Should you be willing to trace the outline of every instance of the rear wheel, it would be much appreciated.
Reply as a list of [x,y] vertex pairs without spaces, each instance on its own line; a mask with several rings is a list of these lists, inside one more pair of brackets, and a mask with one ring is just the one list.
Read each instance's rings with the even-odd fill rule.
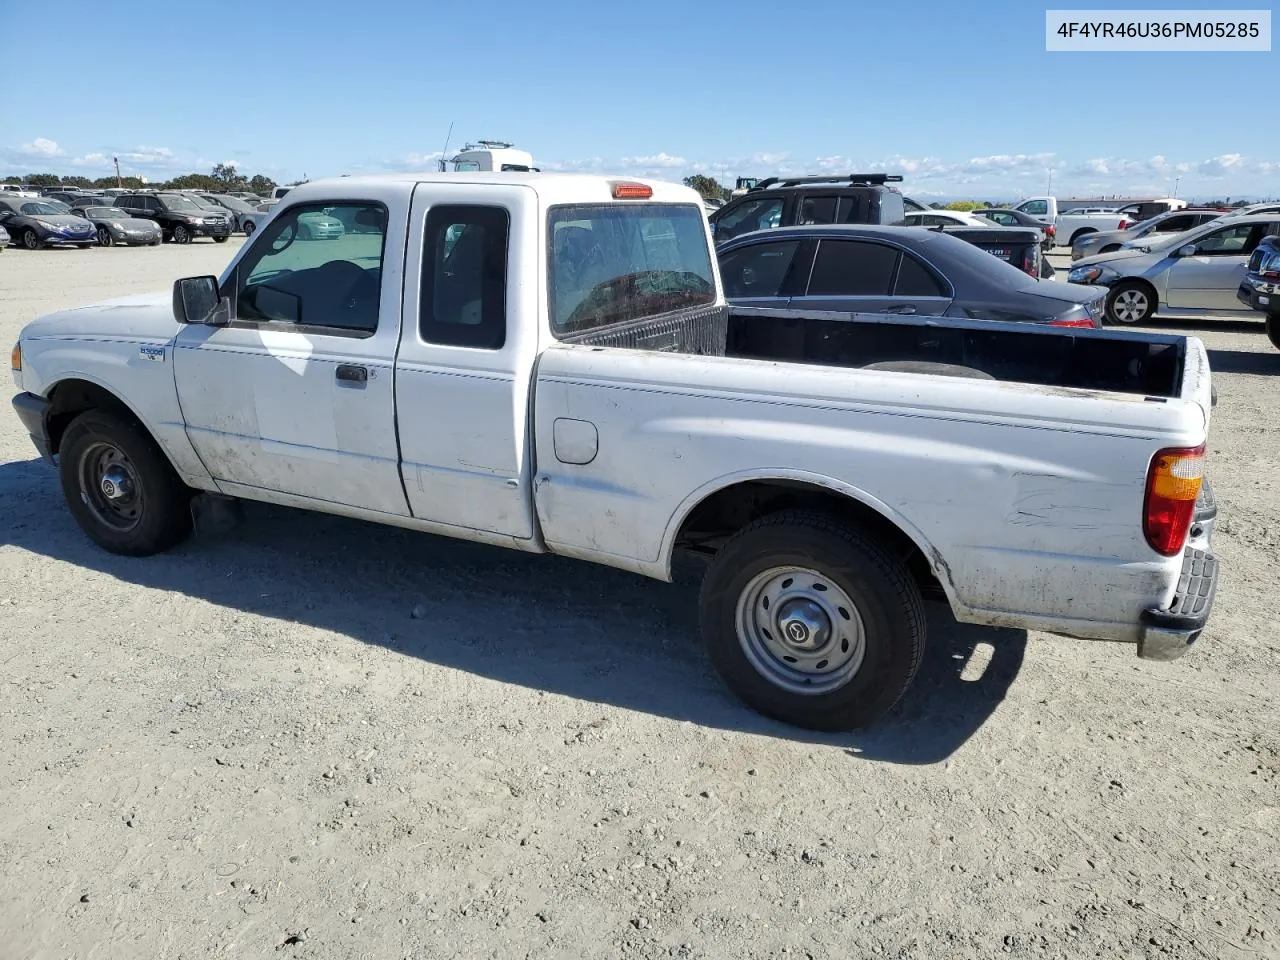
[[97,235],[99,246],[108,247],[114,245],[114,239],[110,231],[105,227],[100,226],[97,230]]
[[811,730],[842,731],[867,726],[888,712],[899,700],[918,671],[926,635],[920,590],[902,562],[894,559],[857,528],[829,515],[790,509],[761,518],[733,535],[717,554],[705,576],[700,595],[701,629],[713,664],[732,692],[765,716]]
[[1135,324],[1145,322],[1153,315],[1157,306],[1154,293],[1149,286],[1135,281],[1122,281],[1111,288],[1108,294],[1106,304],[1106,319],[1113,324]]
[[256,228],[255,224],[250,220],[243,225],[243,231],[246,238],[251,237]]
[[225,243],[230,238],[226,236],[213,236],[215,243]]
[[1273,346],[1280,350],[1280,313],[1269,313],[1266,318],[1265,325],[1266,334]]
[[184,540],[191,531],[190,494],[154,440],[139,426],[120,415],[105,411],[89,411],[78,416],[67,428],[60,444],[58,462],[61,485],[73,518],[89,538],[111,553],[140,557],[163,551]]

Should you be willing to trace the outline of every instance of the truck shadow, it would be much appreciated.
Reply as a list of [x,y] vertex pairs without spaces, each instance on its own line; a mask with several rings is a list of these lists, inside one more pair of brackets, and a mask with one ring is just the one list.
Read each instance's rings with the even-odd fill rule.
[[[0,544],[103,573],[124,582],[196,597],[226,608],[321,629],[446,667],[521,686],[707,726],[842,748],[855,758],[901,764],[932,764],[946,759],[975,733],[1003,700],[1023,661],[1026,632],[958,626],[944,604],[929,603],[930,644],[917,680],[894,713],[869,730],[839,735],[816,734],[765,719],[735,700],[713,672],[698,640],[696,587],[685,581],[674,586],[566,558],[534,556],[303,511],[247,504],[245,524],[222,534],[201,534],[165,557],[137,559],[108,555],[86,540],[66,511],[52,466],[35,459],[0,464],[0,492],[11,507],[0,518]],[[991,659],[979,680],[960,676],[975,652]]]
[[1211,373],[1276,374],[1280,374],[1280,353],[1273,348],[1269,341],[1263,340],[1257,352],[1214,349],[1207,350]]

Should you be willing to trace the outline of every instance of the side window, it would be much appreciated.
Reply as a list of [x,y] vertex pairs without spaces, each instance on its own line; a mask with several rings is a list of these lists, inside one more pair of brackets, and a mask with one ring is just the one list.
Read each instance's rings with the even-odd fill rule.
[[861,223],[866,221],[865,208],[866,204],[865,197],[859,194],[850,194],[839,199],[838,223]]
[[807,291],[808,296],[888,296],[898,254],[896,249],[886,245],[862,241],[822,240],[819,245]]
[[496,350],[504,346],[506,331],[506,304],[509,213],[504,207],[474,205],[434,206],[427,215],[419,309],[420,337],[428,343]]
[[1242,224],[1214,232],[1196,243],[1196,254],[1203,256],[1240,256],[1248,251],[1248,243],[1254,228],[1252,224]]
[[800,242],[796,240],[751,244],[726,254],[720,261],[720,270],[726,298],[750,298],[779,296],[794,260]]
[[1031,200],[1015,208],[1031,216],[1044,216],[1048,214],[1048,205],[1047,200]]
[[894,290],[894,295],[904,297],[947,297],[949,293],[946,285],[930,268],[910,254],[903,252]]
[[717,219],[715,226],[715,238],[718,243],[746,233],[780,226],[783,204],[783,197],[772,197],[748,200]]
[[830,224],[836,222],[836,211],[838,198],[834,196],[807,196],[802,199],[798,221],[801,225],[810,224]]
[[[270,218],[252,237],[252,247],[237,267],[235,297],[237,320],[294,324],[300,327],[319,328],[371,337],[377,330],[387,215],[386,207],[373,202],[347,201],[334,204],[299,204]],[[300,217],[321,215],[325,209],[349,211],[354,221],[369,227],[369,232],[319,240]]]
[[1155,226],[1152,232],[1157,233],[1177,233],[1189,229],[1193,226],[1193,217],[1189,215],[1182,215],[1170,217]]

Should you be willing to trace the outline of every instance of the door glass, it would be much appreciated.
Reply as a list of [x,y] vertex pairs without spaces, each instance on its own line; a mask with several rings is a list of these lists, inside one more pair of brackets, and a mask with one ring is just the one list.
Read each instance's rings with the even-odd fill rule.
[[1185,231],[1193,226],[1192,217],[1188,215],[1172,216],[1154,226],[1152,232],[1157,233],[1176,233]]
[[1206,256],[1238,256],[1244,254],[1251,234],[1254,228],[1253,224],[1243,224],[1214,232],[1196,243],[1196,254]]
[[837,196],[806,196],[801,202],[800,214],[797,222],[802,225],[817,224],[830,224],[836,222]]
[[718,243],[752,231],[775,228],[781,225],[783,197],[772,198],[760,198],[746,201],[740,206],[717,218],[715,226],[715,238]]
[[387,211],[381,204],[352,202],[328,205],[331,210],[347,212],[353,221],[365,227],[367,232],[330,235],[328,239],[310,239],[315,235],[304,223],[299,231],[299,216],[323,214],[323,206],[299,205],[271,219],[255,233],[252,248],[237,267],[235,298],[237,319],[260,322],[279,322],[372,335],[377,328]]
[[1043,216],[1048,214],[1048,204],[1046,200],[1032,200],[1020,205],[1017,209],[1031,216]]
[[473,205],[445,205],[432,208],[427,218],[418,326],[423,340],[430,343],[498,350],[505,344],[506,320],[507,260],[509,215],[504,207]]
[[888,296],[898,254],[897,249],[881,244],[863,241],[823,240],[819,245],[807,292],[809,296]]
[[720,259],[720,269],[726,297],[732,299],[770,297],[779,296],[799,246],[799,240],[784,241],[752,244],[730,252]]
[[945,284],[929,268],[909,254],[903,253],[893,295],[901,297],[944,297],[948,295]]

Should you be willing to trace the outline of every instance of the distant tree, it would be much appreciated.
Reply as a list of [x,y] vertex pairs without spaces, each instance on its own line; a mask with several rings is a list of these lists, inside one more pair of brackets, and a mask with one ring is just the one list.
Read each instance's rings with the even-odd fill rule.
[[212,168],[212,179],[222,184],[222,189],[227,191],[244,190],[248,179],[238,173],[237,168],[233,165],[219,163]]
[[87,187],[92,186],[92,181],[88,178],[81,176],[62,176],[61,181],[62,185],[80,187]]
[[262,196],[269,195],[277,186],[276,182],[270,178],[260,174],[258,174],[249,179],[245,188],[249,192]]
[[222,182],[209,175],[194,173],[184,175],[176,177],[159,186],[163,189],[190,189],[213,192],[222,189]]
[[945,205],[944,209],[962,212],[970,212],[981,207],[983,205],[975,201],[965,200],[953,201]]
[[683,183],[696,191],[702,196],[707,198],[726,199],[730,195],[730,191],[723,187],[714,178],[699,174],[684,177]]
[[37,187],[53,187],[61,185],[61,179],[58,175],[49,173],[33,173],[22,178],[22,182],[30,184]]
[[122,177],[120,184],[117,184],[117,177],[113,176],[100,177],[92,181],[90,186],[98,188],[104,188],[120,186],[130,189],[140,189],[144,187],[142,180],[137,177]]

